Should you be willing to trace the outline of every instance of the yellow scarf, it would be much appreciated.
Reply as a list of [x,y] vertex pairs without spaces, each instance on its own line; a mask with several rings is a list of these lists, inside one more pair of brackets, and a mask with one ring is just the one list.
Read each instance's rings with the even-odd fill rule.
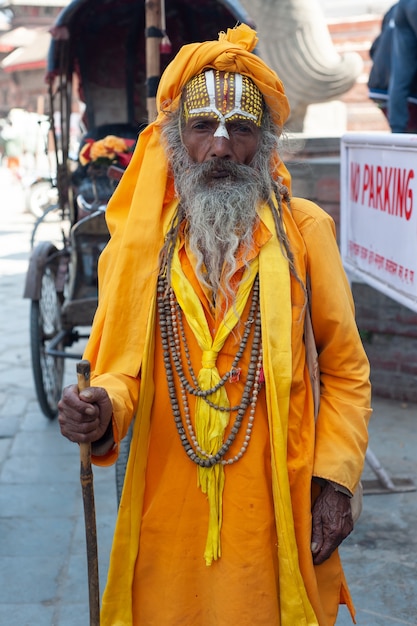
[[[238,322],[242,314],[258,271],[258,258],[254,259],[246,270],[237,292],[235,301],[227,312],[219,326],[213,339],[211,335],[201,302],[182,270],[178,255],[178,244],[173,259],[171,281],[178,302],[202,351],[202,366],[198,375],[198,382],[201,390],[207,390],[215,386],[221,379],[216,366],[217,357],[227,338]],[[220,463],[208,468],[198,466],[198,483],[203,493],[207,494],[209,505],[209,530],[204,555],[207,566],[221,556],[220,532],[222,520],[222,496],[224,485],[224,467]],[[229,421],[229,412],[218,410],[207,404],[201,397],[197,397],[195,413],[196,434],[201,448],[211,454],[216,454],[223,443],[224,433]],[[222,407],[230,407],[225,387],[221,386],[215,393],[210,395],[211,402]]]

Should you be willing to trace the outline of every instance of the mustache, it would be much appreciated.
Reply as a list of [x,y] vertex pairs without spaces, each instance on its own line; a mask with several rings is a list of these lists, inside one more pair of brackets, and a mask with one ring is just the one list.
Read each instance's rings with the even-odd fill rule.
[[256,178],[258,177],[253,167],[243,164],[239,164],[229,160],[216,157],[204,163],[193,163],[191,166],[193,173],[202,177],[202,179],[211,179],[215,173],[221,172],[226,174],[235,180],[246,180]]

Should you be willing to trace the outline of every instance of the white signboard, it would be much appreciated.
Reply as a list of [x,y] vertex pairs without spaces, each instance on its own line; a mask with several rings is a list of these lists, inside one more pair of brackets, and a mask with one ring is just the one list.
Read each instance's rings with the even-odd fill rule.
[[417,135],[410,135],[383,133],[347,133],[341,138],[341,253],[346,271],[406,306],[417,312]]

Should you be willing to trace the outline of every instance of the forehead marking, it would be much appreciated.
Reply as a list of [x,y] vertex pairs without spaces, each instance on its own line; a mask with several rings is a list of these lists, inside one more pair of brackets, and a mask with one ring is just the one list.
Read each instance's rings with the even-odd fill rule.
[[208,70],[204,74],[208,97],[209,97],[209,106],[192,109],[189,110],[188,115],[197,115],[200,113],[214,113],[216,117],[218,117],[220,121],[219,127],[216,132],[218,131],[221,125],[225,125],[227,119],[236,115],[239,115],[255,122],[257,121],[257,116],[241,109],[241,104],[243,89],[243,82],[242,75],[238,74],[235,74],[235,95],[234,108],[224,115],[216,106],[215,85],[214,70]]

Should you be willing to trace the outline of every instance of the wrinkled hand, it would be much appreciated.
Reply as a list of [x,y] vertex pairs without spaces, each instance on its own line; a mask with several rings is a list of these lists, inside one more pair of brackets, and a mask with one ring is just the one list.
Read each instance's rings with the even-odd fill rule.
[[58,404],[58,420],[60,425],[61,433],[71,441],[79,443],[88,443],[97,441],[105,434],[111,420],[112,414],[112,405],[106,390],[100,387],[90,387],[80,392],[79,393],[77,385],[71,385],[64,388],[62,397]]
[[324,487],[314,503],[312,513],[312,538],[311,549],[313,557],[313,564],[319,565],[329,558],[333,552],[340,544],[353,530],[353,522],[351,510],[350,498],[346,494],[336,491],[331,484],[327,483]]

